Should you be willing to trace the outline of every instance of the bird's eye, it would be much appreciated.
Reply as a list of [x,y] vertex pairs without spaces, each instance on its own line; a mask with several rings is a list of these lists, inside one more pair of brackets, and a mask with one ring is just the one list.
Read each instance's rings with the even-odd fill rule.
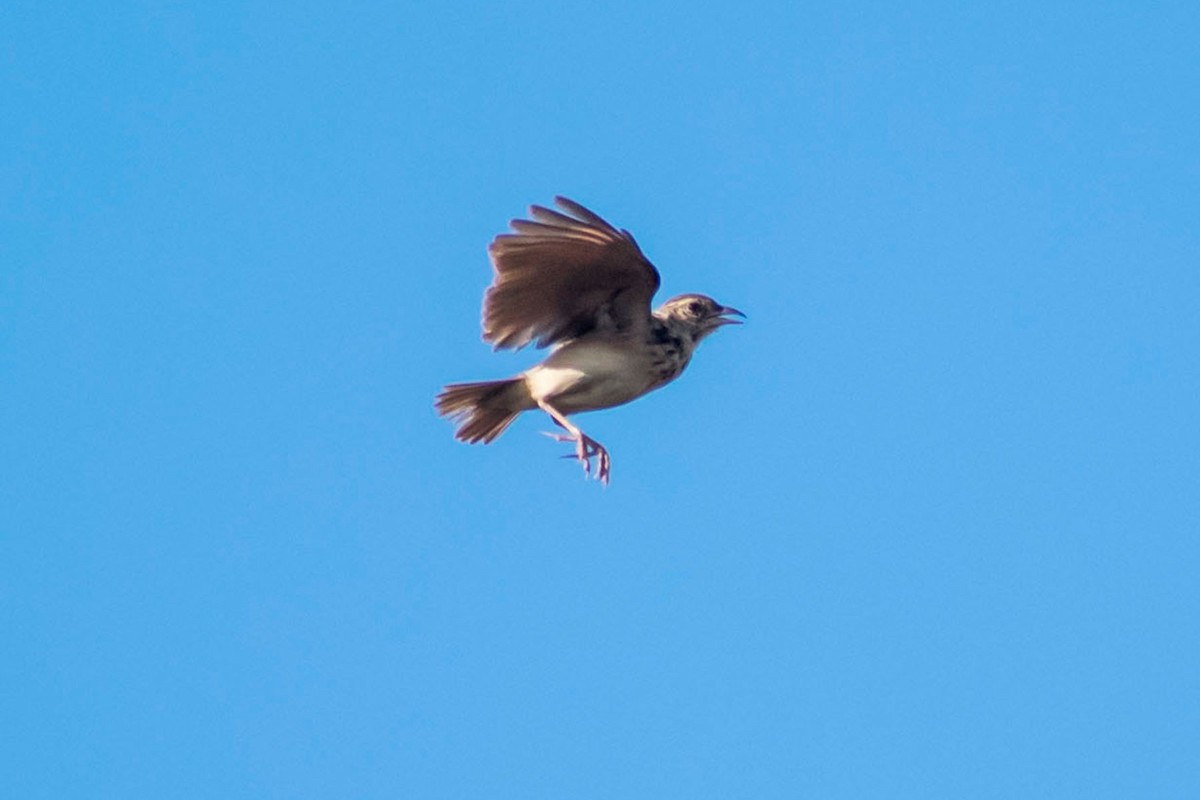
[[699,301],[691,301],[687,307],[689,312],[694,315],[698,315],[701,313],[703,306]]

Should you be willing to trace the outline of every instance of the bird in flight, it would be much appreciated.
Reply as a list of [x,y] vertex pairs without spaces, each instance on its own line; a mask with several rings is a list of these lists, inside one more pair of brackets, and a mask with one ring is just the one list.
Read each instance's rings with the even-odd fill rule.
[[483,339],[498,349],[519,349],[531,343],[552,350],[542,362],[510,379],[447,385],[434,402],[438,413],[459,423],[455,436],[464,443],[492,443],[523,411],[541,408],[565,433],[546,434],[559,441],[572,442],[587,477],[592,474],[591,458],[597,458],[596,478],[607,485],[612,470],[607,450],[570,421],[568,414],[620,406],[670,382],[682,374],[699,342],[723,325],[736,324],[743,313],[701,294],[679,294],[652,311],[650,301],[660,285],[660,275],[627,231],[617,229],[595,213],[564,197],[554,198],[558,211],[535,205],[530,207],[530,218],[511,221],[512,233],[498,234],[487,249],[496,275],[483,300]]

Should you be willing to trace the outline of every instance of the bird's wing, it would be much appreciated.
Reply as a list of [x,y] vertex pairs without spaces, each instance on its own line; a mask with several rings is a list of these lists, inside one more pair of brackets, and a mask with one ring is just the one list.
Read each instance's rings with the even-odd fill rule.
[[530,207],[531,220],[515,220],[510,223],[514,233],[499,234],[488,247],[496,278],[485,294],[483,309],[483,338],[498,348],[518,349],[534,341],[539,348],[594,332],[626,333],[647,325],[650,318],[650,302],[660,283],[660,276],[627,231],[617,229],[596,214],[567,198],[555,197],[555,203],[564,213],[537,206]]

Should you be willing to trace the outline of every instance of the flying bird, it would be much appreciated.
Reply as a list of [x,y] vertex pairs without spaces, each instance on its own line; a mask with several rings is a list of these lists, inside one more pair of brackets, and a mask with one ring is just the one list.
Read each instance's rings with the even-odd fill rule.
[[512,233],[498,234],[487,248],[496,275],[483,301],[483,338],[497,349],[519,349],[532,343],[538,348],[552,348],[547,359],[509,379],[447,385],[434,403],[438,413],[459,423],[455,436],[464,443],[491,443],[523,412],[540,407],[565,433],[548,433],[555,440],[575,443],[574,457],[582,463],[586,477],[592,474],[591,458],[597,458],[596,478],[607,485],[611,474],[611,459],[606,449],[576,426],[567,415],[625,404],[676,379],[688,364],[697,345],[711,333],[745,315],[702,294],[679,294],[652,311],[651,300],[660,285],[660,275],[627,230],[617,229],[589,209],[564,197],[554,198],[558,211],[535,205],[530,207],[530,218],[511,221]]

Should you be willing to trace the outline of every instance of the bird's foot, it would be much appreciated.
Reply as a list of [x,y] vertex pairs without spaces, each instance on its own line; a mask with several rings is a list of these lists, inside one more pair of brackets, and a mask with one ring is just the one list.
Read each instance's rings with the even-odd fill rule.
[[606,449],[595,440],[582,433],[578,438],[572,435],[553,432],[543,432],[543,434],[559,442],[572,442],[576,444],[576,453],[562,456],[564,458],[574,458],[581,462],[586,477],[590,477],[592,473],[591,459],[595,456],[598,460],[596,476],[605,486],[609,483],[611,471],[611,459]]
[[596,441],[584,436],[583,438],[588,446],[590,446],[589,457],[594,454],[598,460],[596,477],[603,485],[607,486],[610,480],[611,466],[611,459],[606,449]]

